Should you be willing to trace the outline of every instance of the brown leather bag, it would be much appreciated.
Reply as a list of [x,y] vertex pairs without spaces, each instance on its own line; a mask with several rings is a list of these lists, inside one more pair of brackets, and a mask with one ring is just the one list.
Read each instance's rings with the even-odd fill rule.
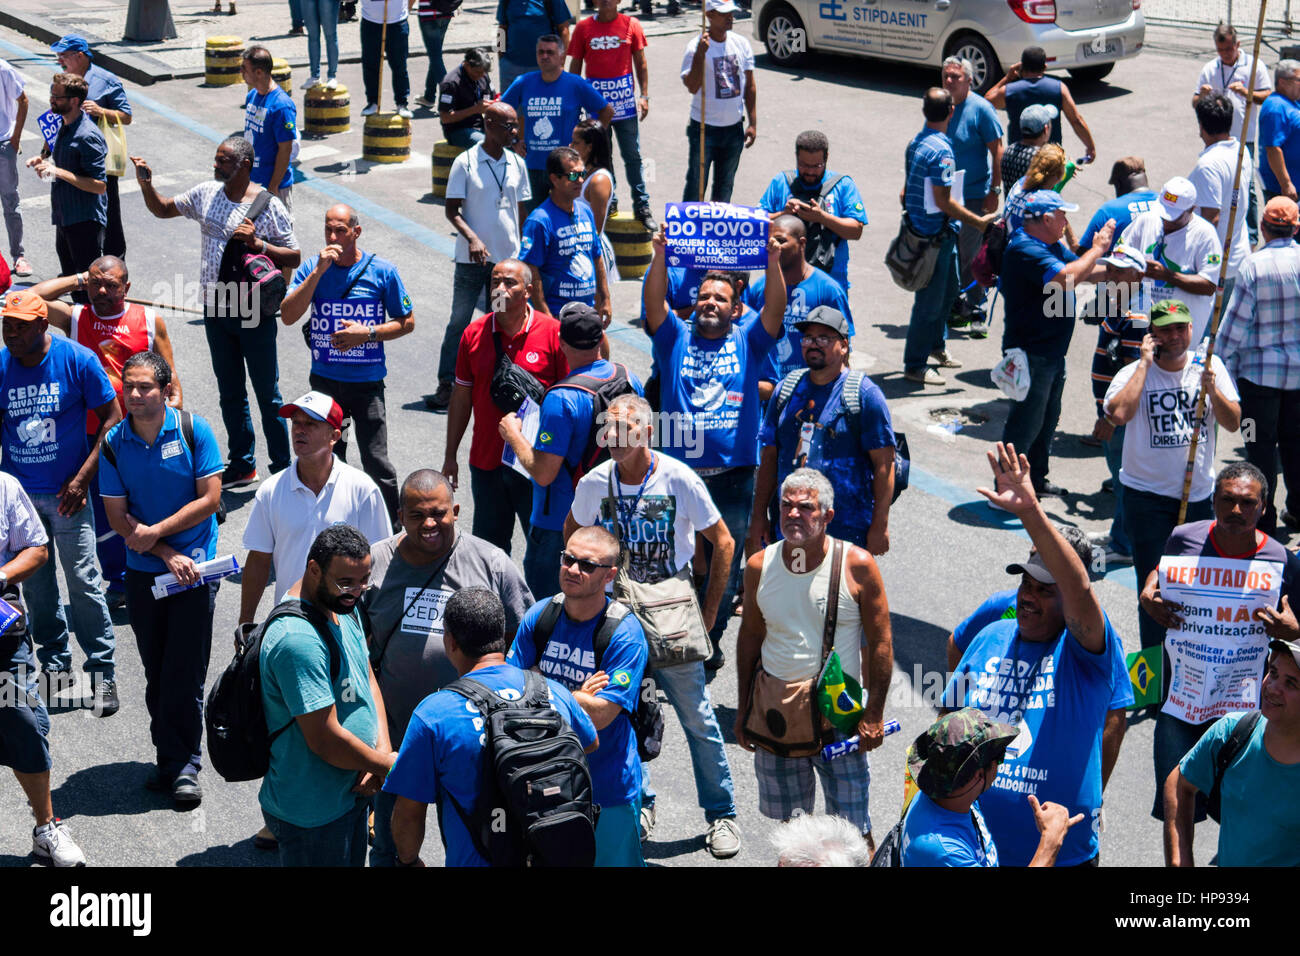
[[[814,756],[820,751],[831,730],[831,726],[817,706],[815,689],[818,677],[793,682],[777,679],[763,669],[760,655],[751,682],[750,695],[745,707],[744,729],[747,736],[755,745],[776,755],[789,758]],[[843,541],[836,539],[830,556],[832,563],[822,645],[822,667],[834,645],[843,552]]]

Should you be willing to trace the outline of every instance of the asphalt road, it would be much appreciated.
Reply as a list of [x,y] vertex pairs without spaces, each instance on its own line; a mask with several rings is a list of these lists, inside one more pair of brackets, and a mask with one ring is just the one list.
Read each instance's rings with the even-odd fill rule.
[[[774,173],[792,164],[793,139],[802,128],[822,128],[831,139],[830,167],[855,176],[872,222],[853,249],[851,299],[858,331],[854,361],[886,391],[896,426],[909,435],[914,460],[912,486],[892,511],[890,552],[880,560],[892,613],[896,669],[886,713],[904,726],[872,758],[871,810],[880,835],[898,819],[906,744],[932,721],[935,689],[942,677],[945,638],[952,627],[994,591],[1011,585],[1003,565],[1024,556],[1028,542],[1018,524],[988,509],[973,488],[987,480],[986,448],[999,437],[1007,406],[986,374],[999,357],[1000,316],[985,342],[958,337],[949,348],[965,365],[943,389],[919,389],[901,379],[901,349],[912,299],[889,282],[879,262],[895,230],[905,144],[921,125],[920,96],[938,73],[821,56],[807,72],[776,70],[759,57],[759,140],[742,159],[734,199],[755,202]],[[320,249],[324,209],[348,201],[361,213],[363,246],[397,263],[415,304],[416,332],[387,349],[390,452],[400,474],[442,462],[446,420],[423,409],[451,300],[451,228],[429,190],[429,156],[440,131],[435,116],[420,112],[415,120],[412,161],[394,167],[361,162],[361,123],[355,115],[351,133],[304,141],[295,204],[298,240],[309,253]],[[207,771],[203,807],[185,815],[142,787],[152,757],[143,698],[143,674],[125,620],[117,626],[121,712],[101,721],[72,709],[52,715],[54,811],[67,820],[92,865],[268,865],[272,859],[252,848],[251,837],[261,823],[255,784],[228,785]],[[1074,93],[1096,136],[1101,160],[1070,185],[1068,198],[1081,205],[1076,227],[1111,193],[1104,181],[1112,159],[1132,152],[1145,155],[1153,184],[1189,171],[1201,147],[1186,92],[1200,65],[1170,41],[1118,66],[1108,83]],[[178,81],[142,88],[127,85],[137,120],[127,131],[131,152],[148,158],[161,193],[175,194],[209,177],[216,142],[242,126],[241,91]],[[671,865],[769,865],[772,823],[758,815],[752,757],[729,743],[744,848],[736,860],[720,864],[708,855],[683,736],[670,716],[664,754],[653,766],[659,824],[645,851],[650,863]],[[1113,499],[1099,492],[1106,464],[1077,438],[1090,430],[1094,414],[1088,377],[1093,330],[1081,327],[1074,340],[1060,434],[1053,449],[1053,479],[1072,493],[1046,503],[1055,518],[1096,532],[1106,530]],[[130,179],[122,181],[122,198],[134,294],[174,302],[195,296],[200,234],[194,222],[153,220]],[[1160,827],[1150,819],[1152,720],[1133,722],[1106,795],[1103,865],[1157,866],[1162,861]],[[676,79],[686,36],[654,38],[649,49],[654,107],[641,133],[655,205],[677,199],[687,160],[687,95]],[[222,438],[216,391],[198,318],[169,314],[187,407],[208,417]],[[46,190],[33,173],[21,177],[29,255],[41,278],[57,272]],[[17,786],[0,785],[0,866],[29,866],[30,820]],[[646,338],[627,323],[637,315],[638,283],[616,287],[615,355],[644,378],[649,368]],[[1117,568],[1095,587],[1129,650],[1137,648],[1134,572]],[[0,53],[30,78],[34,114],[40,112],[52,61],[32,39],[0,30]],[[308,359],[295,330],[280,338],[281,392],[287,401],[307,390]],[[210,680],[226,665],[238,606],[237,583],[227,583],[218,598]],[[225,496],[231,519],[221,529],[220,553],[238,553],[252,488]],[[712,683],[712,696],[729,738],[736,701],[734,669],[728,665]],[[1206,823],[1197,833],[1197,859],[1213,856],[1217,828]],[[971,422],[955,434],[926,429],[957,412]],[[441,860],[435,821],[430,819],[424,859]],[[359,89],[359,67],[342,69],[341,82]],[[34,119],[29,121],[23,153],[38,149]],[[1219,457],[1236,458],[1239,441],[1223,440]],[[462,497],[461,526],[468,529],[473,503]],[[1067,131],[1067,153],[1083,152]],[[726,642],[733,657],[735,623]]]

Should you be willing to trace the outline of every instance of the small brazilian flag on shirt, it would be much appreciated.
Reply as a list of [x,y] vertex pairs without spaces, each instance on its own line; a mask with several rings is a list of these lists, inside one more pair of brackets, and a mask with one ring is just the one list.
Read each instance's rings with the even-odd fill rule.
[[1134,703],[1129,706],[1131,710],[1159,704],[1161,699],[1163,660],[1163,646],[1156,645],[1131,653],[1125,658],[1134,696]]
[[838,653],[832,649],[817,685],[817,699],[821,711],[836,728],[846,734],[854,733],[863,713],[861,686],[851,676],[844,673]]

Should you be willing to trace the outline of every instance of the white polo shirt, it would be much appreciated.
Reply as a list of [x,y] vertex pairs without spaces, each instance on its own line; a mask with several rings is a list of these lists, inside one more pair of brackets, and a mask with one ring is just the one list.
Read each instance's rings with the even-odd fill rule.
[[[487,248],[490,262],[495,263],[518,256],[520,248],[519,203],[532,199],[530,183],[523,158],[510,149],[503,150],[501,160],[493,160],[480,144],[463,152],[454,159],[448,175],[446,199],[463,199],[461,214],[470,227]],[[469,242],[458,233],[456,239],[455,262],[470,263]]]
[[392,536],[393,531],[381,493],[373,480],[360,470],[334,458],[330,474],[319,496],[315,495],[299,478],[296,458],[290,467],[272,476],[258,489],[243,537],[243,545],[247,550],[271,553],[274,567],[276,603],[282,600],[290,587],[303,576],[310,547],[320,532],[335,524],[347,524],[357,528],[371,545]]

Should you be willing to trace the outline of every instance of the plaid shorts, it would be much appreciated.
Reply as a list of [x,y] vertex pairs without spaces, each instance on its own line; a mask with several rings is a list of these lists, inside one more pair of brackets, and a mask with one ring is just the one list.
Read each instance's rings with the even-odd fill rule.
[[870,774],[867,753],[860,751],[846,754],[828,763],[819,757],[783,758],[760,748],[755,751],[755,769],[758,785],[760,814],[773,819],[788,820],[798,811],[809,813],[814,812],[815,796],[815,778],[820,777],[825,800],[825,812],[851,820],[865,834],[871,831],[868,803]]

